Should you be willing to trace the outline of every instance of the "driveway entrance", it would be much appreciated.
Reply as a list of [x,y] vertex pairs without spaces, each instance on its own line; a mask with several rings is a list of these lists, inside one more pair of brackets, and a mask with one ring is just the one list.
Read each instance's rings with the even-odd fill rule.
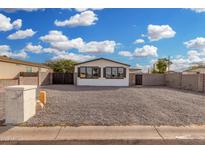
[[73,84],[74,83],[73,80],[73,73],[53,73],[53,84]]
[[135,76],[135,81],[136,79],[135,84],[138,85],[142,85],[142,75],[138,74]]

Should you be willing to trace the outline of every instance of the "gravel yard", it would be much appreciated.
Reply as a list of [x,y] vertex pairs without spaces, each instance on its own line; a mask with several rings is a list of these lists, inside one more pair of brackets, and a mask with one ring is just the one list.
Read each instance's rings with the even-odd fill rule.
[[37,113],[37,115],[31,118],[25,125],[31,126],[60,125],[80,126],[81,125],[173,125],[177,126],[182,125],[201,124],[205,124],[205,96],[204,94],[161,87],[144,87],[138,88],[134,87],[130,88],[106,87],[77,87],[70,85],[53,85],[42,88],[47,91],[47,103],[45,108]]

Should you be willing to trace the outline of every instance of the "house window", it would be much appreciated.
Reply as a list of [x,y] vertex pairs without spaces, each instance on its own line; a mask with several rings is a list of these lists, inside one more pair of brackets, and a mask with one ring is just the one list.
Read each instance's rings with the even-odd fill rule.
[[100,77],[100,68],[98,67],[80,67],[78,68],[79,72],[78,70],[78,75],[80,78],[91,79],[95,79]]
[[26,67],[26,72],[32,72],[32,67]]
[[81,67],[80,70],[79,75],[80,73],[80,78],[86,78],[86,68],[85,67]]
[[108,67],[104,68],[104,77],[108,79],[121,79],[126,77],[126,69],[122,67]]

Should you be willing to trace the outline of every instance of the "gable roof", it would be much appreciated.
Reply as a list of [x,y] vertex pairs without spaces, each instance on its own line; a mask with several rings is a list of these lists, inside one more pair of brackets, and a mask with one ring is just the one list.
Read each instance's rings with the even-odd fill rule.
[[104,60],[116,63],[130,67],[129,66],[131,65],[123,63],[109,59],[105,58],[97,58],[92,60],[91,60],[83,62],[81,62],[74,65],[78,65],[83,64],[90,62],[92,62],[100,60]]
[[205,69],[205,66],[199,66],[191,68],[190,68],[182,72],[187,72],[196,71],[198,69]]
[[45,65],[38,63],[29,62],[21,60],[19,60],[11,58],[4,56],[0,56],[0,62],[4,62],[18,64],[31,66],[35,67],[39,67],[44,68],[51,69],[51,68]]

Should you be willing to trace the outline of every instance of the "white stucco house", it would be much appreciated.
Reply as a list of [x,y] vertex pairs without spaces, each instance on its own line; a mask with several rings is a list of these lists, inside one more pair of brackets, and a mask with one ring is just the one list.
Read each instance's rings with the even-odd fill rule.
[[119,62],[104,58],[99,58],[97,59],[96,59],[80,63],[79,63],[75,65],[74,76],[74,84],[78,86],[129,86],[129,67],[130,65]]

